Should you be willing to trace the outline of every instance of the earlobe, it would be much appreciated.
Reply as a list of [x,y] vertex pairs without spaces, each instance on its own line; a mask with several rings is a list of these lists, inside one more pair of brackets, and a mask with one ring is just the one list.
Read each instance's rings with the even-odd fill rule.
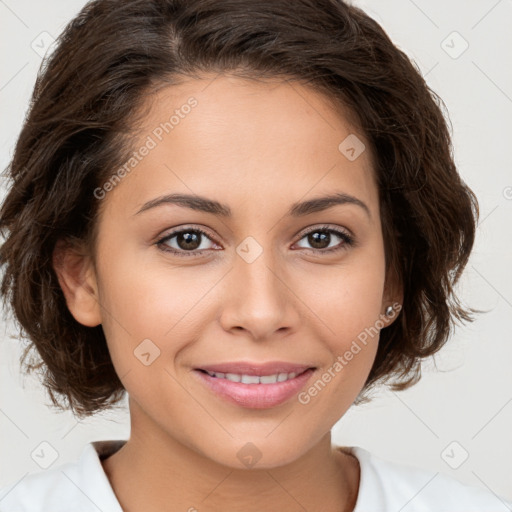
[[55,246],[52,259],[53,267],[66,300],[69,311],[80,324],[90,327],[94,327],[102,323],[96,276],[90,257],[81,250],[60,239]]
[[397,273],[392,267],[386,277],[386,284],[383,298],[381,316],[387,327],[395,321],[399,314],[403,306],[403,286]]
[[402,308],[402,303],[395,301],[386,307],[384,312],[381,317],[385,323],[385,327],[389,327],[395,321],[399,314]]

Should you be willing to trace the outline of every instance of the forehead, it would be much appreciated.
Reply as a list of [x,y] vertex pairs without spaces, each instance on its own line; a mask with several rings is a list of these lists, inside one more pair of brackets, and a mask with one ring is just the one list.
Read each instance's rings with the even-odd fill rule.
[[261,207],[275,203],[290,204],[308,195],[317,195],[334,189],[358,196],[376,210],[377,193],[368,141],[351,120],[353,116],[321,93],[299,83],[280,80],[249,80],[231,76],[206,75],[198,79],[188,79],[176,85],[163,87],[147,98],[138,131],[138,137],[132,148],[138,158],[108,198],[113,204],[120,195],[127,215],[134,207],[160,194],[172,191],[195,193],[225,202],[247,204],[251,198],[257,199]]

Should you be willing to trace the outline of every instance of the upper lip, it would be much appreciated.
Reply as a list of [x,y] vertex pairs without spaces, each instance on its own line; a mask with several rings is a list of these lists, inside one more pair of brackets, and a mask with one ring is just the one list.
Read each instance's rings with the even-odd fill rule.
[[310,368],[315,368],[311,365],[278,361],[274,361],[262,363],[239,362],[229,362],[206,365],[196,368],[199,370],[204,370],[209,372],[222,373],[231,373],[258,376],[264,376],[282,373],[301,373]]

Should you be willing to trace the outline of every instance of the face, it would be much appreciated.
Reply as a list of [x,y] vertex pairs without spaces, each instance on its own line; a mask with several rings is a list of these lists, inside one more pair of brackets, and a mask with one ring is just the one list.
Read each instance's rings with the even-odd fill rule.
[[[348,409],[362,389],[375,357],[379,337],[365,334],[386,324],[382,314],[393,301],[385,286],[385,262],[377,189],[366,139],[326,98],[306,87],[279,81],[254,82],[228,76],[206,77],[159,90],[153,98],[136,146],[134,160],[97,194],[101,201],[95,270],[88,274],[97,302],[88,323],[103,326],[114,366],[131,399],[132,435],[153,435],[174,440],[207,458],[231,467],[243,467],[242,450],[256,451],[261,468],[291,462],[319,443]],[[341,201],[313,202],[318,198],[337,195]],[[172,200],[177,194],[193,197]]]

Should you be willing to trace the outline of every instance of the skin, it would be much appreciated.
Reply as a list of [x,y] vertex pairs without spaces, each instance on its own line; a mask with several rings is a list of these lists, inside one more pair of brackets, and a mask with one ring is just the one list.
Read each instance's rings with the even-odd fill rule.
[[[154,129],[193,95],[198,103],[101,202],[95,265],[84,253],[68,249],[56,258],[56,269],[72,315],[87,327],[102,324],[115,368],[129,395],[132,434],[125,446],[102,464],[124,511],[201,510],[351,511],[355,507],[360,477],[358,460],[331,444],[331,428],[344,415],[362,389],[376,355],[378,336],[370,339],[345,367],[306,405],[294,398],[281,405],[265,409],[250,409],[231,404],[202,385],[193,369],[202,365],[230,361],[288,361],[317,367],[304,389],[309,387],[348,350],[359,334],[380,320],[387,306],[402,299],[398,284],[386,278],[384,251],[377,190],[369,149],[350,162],[337,147],[352,132],[369,147],[363,134],[321,94],[299,84],[276,80],[252,81],[234,77],[209,75],[158,90],[148,102],[137,149]],[[135,214],[148,201],[169,193],[197,194],[228,205],[233,217],[226,218],[169,203]],[[178,256],[160,249],[155,241],[179,227],[201,227],[209,233],[194,248],[196,256]],[[364,202],[369,211],[355,204],[340,204],[299,218],[286,214],[292,204],[335,192],[346,193]],[[351,234],[357,243],[352,247],[334,234],[321,247],[304,234],[304,230],[325,225]],[[161,354],[147,367],[133,353],[144,338],[159,348]],[[249,236],[256,240],[263,253],[249,264],[235,249]],[[255,445],[262,458],[250,469],[236,455],[248,441]],[[166,246],[185,252],[184,245],[176,236]],[[340,251],[325,253],[326,248],[340,246]]]

